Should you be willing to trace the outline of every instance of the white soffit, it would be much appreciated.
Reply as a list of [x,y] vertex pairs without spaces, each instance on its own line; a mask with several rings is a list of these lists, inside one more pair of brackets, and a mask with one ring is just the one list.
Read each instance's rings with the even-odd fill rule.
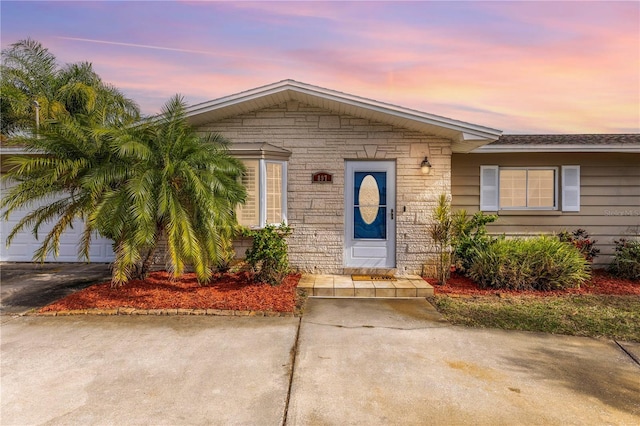
[[366,119],[413,130],[426,134],[452,139],[452,148],[454,152],[467,152],[498,139],[502,133],[498,130],[405,108],[299,82],[290,79],[275,83],[196,105],[187,108],[187,116],[191,125],[198,126],[218,121],[230,117],[277,105],[291,100],[343,114]]

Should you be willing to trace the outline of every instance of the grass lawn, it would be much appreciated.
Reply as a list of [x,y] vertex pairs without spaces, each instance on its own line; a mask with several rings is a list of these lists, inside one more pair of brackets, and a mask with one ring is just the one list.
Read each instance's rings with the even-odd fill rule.
[[619,340],[640,342],[640,297],[636,295],[598,295],[586,294],[544,297],[508,295],[504,297],[490,296],[452,297],[445,295],[437,295],[432,299],[436,307],[451,323],[465,326],[497,328],[512,330],[523,330],[582,336],[615,338]]
[[454,274],[443,287],[434,283],[435,295],[432,300],[436,307],[451,323],[466,326],[496,328],[583,336],[612,338],[620,340],[640,342],[640,282],[613,277],[602,270],[594,270],[590,281],[577,288],[549,291],[512,291],[481,288],[469,278]]

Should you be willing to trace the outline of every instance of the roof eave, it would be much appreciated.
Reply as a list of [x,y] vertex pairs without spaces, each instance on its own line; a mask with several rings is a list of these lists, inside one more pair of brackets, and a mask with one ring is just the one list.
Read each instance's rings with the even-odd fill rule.
[[601,145],[511,145],[492,144],[479,147],[470,152],[475,153],[533,153],[537,152],[560,153],[640,153],[640,145],[613,144]]
[[285,80],[280,82],[242,92],[193,106],[187,109],[187,116],[193,125],[200,125],[220,120],[236,114],[275,105],[284,100],[311,101],[311,103],[341,113],[348,107],[350,112],[360,117],[398,125],[399,121],[407,128],[429,134],[434,134],[450,138],[454,145],[454,151],[467,152],[477,147],[497,140],[503,132],[495,129],[438,116],[340,92],[290,80]]

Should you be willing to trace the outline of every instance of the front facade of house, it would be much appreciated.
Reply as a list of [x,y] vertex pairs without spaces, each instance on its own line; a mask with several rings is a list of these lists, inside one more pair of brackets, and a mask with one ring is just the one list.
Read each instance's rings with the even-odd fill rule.
[[[470,150],[477,146],[498,139],[499,131],[391,106],[296,82],[286,81],[191,108],[189,115],[191,121],[201,132],[218,132],[232,141],[232,153],[243,159],[248,171],[244,182],[249,192],[248,203],[238,211],[239,222],[245,226],[256,227],[285,220],[294,229],[289,241],[289,255],[292,266],[306,272],[339,274],[365,270],[392,271],[402,275],[422,273],[428,255],[433,249],[427,230],[431,212],[440,193],[450,194],[452,150]],[[433,167],[428,175],[421,172],[421,163],[426,156]],[[260,153],[254,149],[262,143]]]
[[[286,80],[188,108],[188,121],[202,133],[217,132],[232,141],[231,153],[244,161],[247,171],[242,180],[248,191],[247,203],[236,211],[240,224],[253,228],[286,222],[294,229],[288,240],[290,261],[293,268],[312,273],[393,272],[399,274],[431,274],[434,247],[427,231],[439,194],[452,195],[453,210],[464,208],[471,214],[479,210],[498,214],[500,218],[489,230],[510,235],[531,235],[584,228],[598,240],[602,262],[608,262],[614,238],[628,235],[640,222],[640,135],[536,136],[502,136],[498,130],[420,112],[290,80]],[[236,251],[241,257],[248,241],[237,241]],[[3,248],[1,260],[29,260],[11,258],[11,253]],[[425,159],[432,166],[426,174],[421,167]]]

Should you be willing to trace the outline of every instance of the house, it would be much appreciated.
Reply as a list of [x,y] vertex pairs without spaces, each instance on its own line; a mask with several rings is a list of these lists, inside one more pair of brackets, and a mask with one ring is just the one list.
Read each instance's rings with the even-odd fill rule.
[[[499,130],[421,112],[291,80],[286,80],[189,107],[187,120],[201,132],[218,132],[232,141],[231,153],[243,161],[248,171],[242,180],[248,189],[248,202],[237,210],[239,223],[252,228],[285,221],[295,230],[288,240],[291,266],[307,272],[341,274],[369,271],[393,271],[401,275],[422,273],[429,264],[434,248],[427,231],[432,211],[440,194],[451,194],[454,208],[465,208],[470,214],[478,210],[498,213],[500,217],[490,230],[510,235],[560,231],[583,227],[597,239],[605,263],[612,250],[612,239],[625,235],[640,224],[640,135],[583,135],[503,136]],[[244,242],[239,240],[236,250],[242,254]],[[6,250],[1,260],[11,260]]]
[[499,214],[499,220],[487,227],[491,233],[511,236],[534,235],[584,228],[596,242],[596,247],[602,251],[594,261],[594,267],[605,267],[611,260],[615,238],[640,236],[640,134],[575,134],[571,135],[503,135],[496,141],[478,148],[467,154],[453,153],[452,158],[452,209],[466,209],[470,214],[479,211]]

